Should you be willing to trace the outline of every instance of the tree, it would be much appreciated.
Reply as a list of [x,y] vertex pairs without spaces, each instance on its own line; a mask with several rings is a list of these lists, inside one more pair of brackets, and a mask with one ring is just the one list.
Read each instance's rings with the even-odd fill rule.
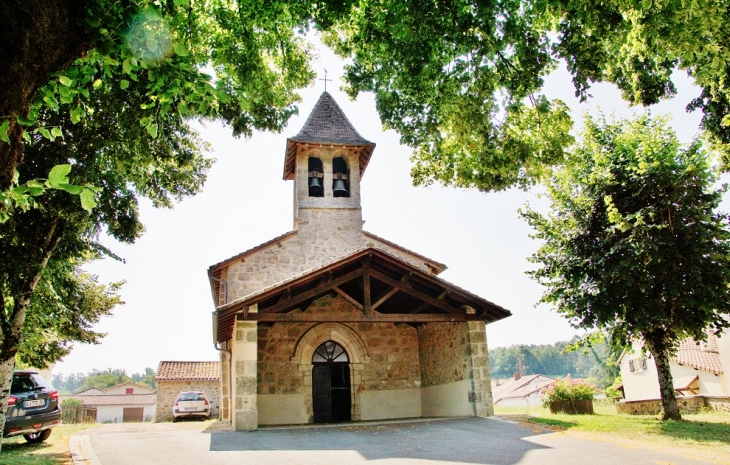
[[730,233],[727,228],[728,216],[715,211],[725,189],[712,189],[715,178],[708,163],[708,157],[698,140],[683,149],[663,118],[654,119],[644,116],[632,121],[610,121],[587,118],[582,142],[574,151],[567,165],[556,171],[547,188],[552,203],[550,213],[544,215],[528,208],[522,215],[536,231],[534,238],[545,241],[530,260],[540,266],[529,274],[547,288],[541,301],[550,303],[576,327],[607,329],[613,344],[627,347],[634,339],[641,339],[656,362],[665,419],[680,419],[668,362],[680,340],[689,337],[705,341],[708,328],[719,333],[730,325],[722,316],[730,311]]
[[113,308],[122,303],[117,293],[121,283],[114,283],[108,286],[99,284],[96,277],[85,273],[75,266],[74,262],[52,260],[43,271],[42,276],[29,304],[22,337],[16,357],[22,362],[34,367],[42,368],[61,359],[71,352],[74,343],[98,344],[105,334],[94,331],[93,326],[104,316],[110,315]]
[[148,386],[152,388],[156,389],[157,385],[155,378],[155,372],[152,368],[146,367],[144,374],[136,373],[131,376],[135,382]]
[[[221,0],[3,0],[0,14],[0,141],[0,191],[12,186],[13,172],[23,158],[23,130],[45,134],[49,128],[38,124],[36,116],[39,109],[56,109],[60,103],[74,103],[72,118],[76,121],[88,114],[87,104],[91,91],[109,79],[115,79],[123,98],[139,91],[145,97],[143,113],[137,122],[154,135],[159,124],[158,119],[169,112],[192,118],[218,118],[231,125],[235,135],[249,135],[254,130],[279,130],[296,110],[293,105],[298,99],[295,89],[305,86],[313,79],[308,46],[296,32],[307,28],[311,18],[326,17],[330,10],[326,3],[271,1],[262,3],[232,2]],[[145,88],[132,90],[126,87],[144,75],[148,78]],[[215,81],[204,70],[215,72]]]
[[[139,124],[150,76],[144,73],[121,90],[120,82],[110,79],[90,92],[85,117],[74,123],[75,101],[59,104],[57,109],[41,109],[36,120],[44,127],[64,127],[64,137],[48,139],[41,134],[33,134],[31,143],[26,148],[26,159],[18,168],[22,179],[37,179],[59,167],[66,167],[56,181],[61,185],[69,185],[71,175],[78,185],[90,183],[101,189],[94,200],[96,207],[88,211],[74,198],[60,190],[46,192],[43,197],[43,208],[15,209],[5,222],[0,223],[0,367],[0,407],[4,411],[16,353],[40,354],[41,362],[55,361],[63,355],[71,341],[95,342],[102,336],[89,327],[119,301],[75,269],[82,263],[105,255],[119,258],[96,241],[102,230],[122,242],[133,243],[145,230],[138,215],[138,196],[148,197],[157,207],[171,207],[173,202],[194,194],[200,190],[212,161],[201,153],[206,146],[178,113],[165,113],[156,117],[156,134]],[[49,311],[60,308],[59,318],[48,318]],[[0,414],[0,432],[5,417]],[[115,291],[117,285],[112,285],[108,291]]]
[[629,103],[651,105],[676,93],[670,75],[676,67],[690,74],[703,92],[687,108],[704,112],[703,124],[717,148],[727,157],[730,138],[730,57],[727,1],[701,0],[688,4],[667,1],[571,0],[537,0],[492,2],[421,0],[362,0],[349,17],[327,32],[326,42],[342,56],[353,60],[347,67],[348,92],[353,98],[361,92],[373,92],[383,124],[401,133],[401,142],[414,148],[412,176],[415,184],[439,183],[494,192],[514,185],[528,186],[548,176],[550,165],[561,163],[572,140],[569,134],[572,123],[563,102],[542,97],[543,78],[562,62],[566,62],[578,97],[589,99],[591,83],[604,81],[616,84]]
[[134,382],[133,378],[127,375],[126,370],[120,369],[113,369],[109,368],[105,370],[101,370],[95,369],[91,371],[85,379],[78,391],[82,391],[87,389],[94,388],[102,390],[113,386],[127,382]]

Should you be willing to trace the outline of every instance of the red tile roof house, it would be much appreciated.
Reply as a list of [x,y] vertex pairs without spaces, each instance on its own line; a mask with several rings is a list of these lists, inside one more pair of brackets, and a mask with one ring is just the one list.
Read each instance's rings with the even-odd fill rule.
[[[673,378],[675,391],[680,401],[680,408],[685,407],[685,412],[707,405],[703,398],[713,399],[712,407],[730,411],[730,335],[716,336],[710,332],[707,342],[699,343],[692,339],[682,341],[676,354],[670,360],[670,368]],[[650,413],[659,408],[659,388],[657,370],[653,358],[640,352],[642,345],[638,340],[633,346],[633,351],[624,351],[619,359],[625,398],[625,402],[617,408],[628,413]],[[654,400],[654,402],[639,404],[635,402]],[[696,396],[702,397],[698,401]]]
[[155,378],[157,382],[157,421],[172,421],[172,408],[179,393],[185,391],[204,391],[211,404],[213,417],[217,417],[220,403],[220,363],[216,361],[162,361],[159,365]]
[[154,389],[137,383],[127,382],[104,389],[91,388],[78,392],[71,396],[59,396],[62,402],[67,399],[75,399],[83,402],[84,406],[96,408],[96,423],[112,423],[131,422],[152,421],[156,415],[157,396]]
[[493,398],[494,404],[503,407],[512,407],[537,406],[541,405],[542,396],[540,392],[543,389],[554,383],[555,379],[538,374],[523,376],[515,373],[514,378],[500,384],[496,384],[493,389]]

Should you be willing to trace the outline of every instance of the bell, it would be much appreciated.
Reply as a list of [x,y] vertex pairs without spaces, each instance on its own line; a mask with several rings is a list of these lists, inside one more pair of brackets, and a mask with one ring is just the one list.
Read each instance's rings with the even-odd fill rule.
[[320,197],[323,193],[323,189],[320,180],[316,177],[311,177],[309,183],[309,195],[315,197]]
[[345,183],[342,179],[337,179],[334,183],[333,193],[335,197],[346,197],[348,196],[348,192],[346,188]]

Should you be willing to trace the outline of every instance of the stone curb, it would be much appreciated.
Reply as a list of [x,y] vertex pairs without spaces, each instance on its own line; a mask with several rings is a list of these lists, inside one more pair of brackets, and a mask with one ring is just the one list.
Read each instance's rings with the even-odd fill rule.
[[89,435],[73,435],[69,441],[69,448],[72,460],[74,465],[101,465],[101,463],[91,446]]

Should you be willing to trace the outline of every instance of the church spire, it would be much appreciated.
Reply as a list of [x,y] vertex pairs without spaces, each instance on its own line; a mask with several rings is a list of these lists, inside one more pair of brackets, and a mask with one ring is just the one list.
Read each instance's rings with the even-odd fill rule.
[[357,152],[361,175],[368,163],[376,144],[362,137],[357,131],[331,95],[325,91],[321,95],[301,130],[297,135],[287,140],[287,148],[285,157],[284,174],[283,179],[288,180],[293,179],[295,175],[295,165],[298,148],[312,145],[345,146]]

